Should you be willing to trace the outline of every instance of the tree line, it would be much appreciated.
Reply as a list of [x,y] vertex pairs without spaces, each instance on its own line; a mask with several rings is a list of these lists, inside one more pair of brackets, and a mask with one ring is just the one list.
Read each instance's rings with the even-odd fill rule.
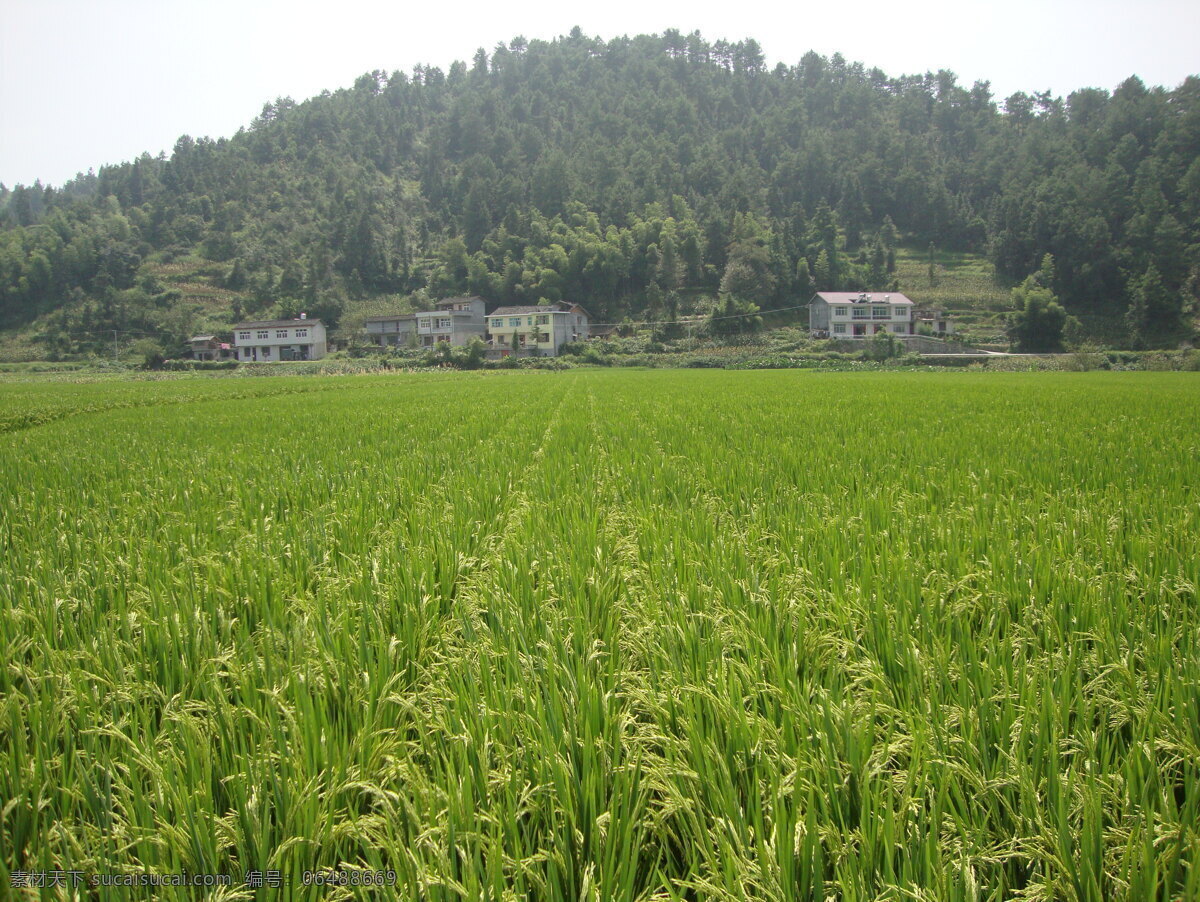
[[897,78],[842,58],[808,53],[794,65],[767,67],[756,41],[714,42],[676,31],[603,41],[575,31],[554,41],[513,40],[448,67],[364,74],[352,87],[299,102],[279,98],[231,139],[180,138],[171,153],[102,168],[60,186],[0,186],[0,325],[15,325],[58,309],[66,326],[125,327],[172,306],[171,294],[147,276],[144,263],[198,254],[239,297],[238,315],[297,304],[335,319],[345,300],[380,295],[476,293],[495,303],[571,298],[604,319],[669,317],[698,297],[724,294],[768,310],[793,305],[811,291],[889,288],[898,244],[986,252],[1002,279],[1019,286],[1052,255],[1047,286],[1069,311],[1122,314],[1139,342],[1154,343],[1178,334],[1200,291],[1200,77],[1168,90],[1131,77],[1111,91],[1083,88],[1065,98],[1017,93],[997,103],[985,81],[963,88],[949,71]]

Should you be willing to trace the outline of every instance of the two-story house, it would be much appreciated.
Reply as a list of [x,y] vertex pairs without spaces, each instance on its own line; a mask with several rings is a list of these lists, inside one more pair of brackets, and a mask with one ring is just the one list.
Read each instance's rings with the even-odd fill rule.
[[570,342],[584,340],[589,337],[589,314],[578,304],[557,303],[542,305],[499,307],[488,316],[489,343],[502,357],[512,353],[515,336],[517,350],[542,356],[557,356],[562,346]]
[[454,346],[466,345],[473,337],[483,339],[486,331],[485,320],[485,302],[479,297],[461,297],[445,299],[436,303],[434,310],[415,313],[416,333],[419,345],[423,347],[432,347],[442,341]]
[[277,361],[316,360],[324,357],[327,351],[326,328],[320,320],[310,319],[302,313],[299,319],[246,322],[238,323],[233,327],[235,358],[240,361]]
[[809,304],[810,333],[813,337],[841,339],[865,339],[882,332],[889,332],[896,335],[914,335],[913,302],[900,293],[834,292],[818,292]]
[[364,323],[364,329],[370,342],[381,347],[416,345],[429,348],[443,341],[453,346],[463,346],[476,337],[483,339],[486,333],[485,316],[485,302],[479,297],[448,298],[436,303],[433,310],[419,312],[412,314],[396,314],[368,317]]
[[417,314],[394,314],[390,315],[368,317],[364,323],[364,329],[370,342],[381,347],[401,347],[409,345],[416,333],[417,323]]
[[234,352],[230,344],[221,341],[214,335],[199,335],[191,337],[188,341],[193,359],[199,361],[222,361],[232,359]]

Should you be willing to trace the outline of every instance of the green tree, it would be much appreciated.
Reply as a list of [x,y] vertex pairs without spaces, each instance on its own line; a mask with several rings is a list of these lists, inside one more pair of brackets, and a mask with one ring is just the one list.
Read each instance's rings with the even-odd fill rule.
[[161,344],[153,338],[142,338],[134,342],[130,350],[133,356],[139,361],[139,365],[148,370],[161,370],[165,362],[165,353]]
[[828,252],[826,248],[822,247],[817,256],[813,270],[813,280],[817,291],[831,291],[835,286]]
[[246,286],[248,278],[245,267],[242,260],[239,258],[234,260],[233,264],[226,276],[224,281],[225,287],[233,291],[242,291]]
[[478,251],[492,226],[487,186],[482,181],[472,181],[464,203],[463,220],[464,236],[467,250],[472,253]]
[[1011,294],[1014,311],[1009,317],[1009,331],[1018,351],[1029,353],[1046,353],[1063,351],[1064,330],[1068,321],[1068,315],[1049,288],[1042,287],[1035,275],[1030,275],[1022,285],[1013,289]]
[[755,215],[747,213],[735,215],[731,239],[727,249],[727,260],[721,282],[720,292],[760,304],[772,299],[777,283],[776,278],[771,269],[771,233]]
[[870,340],[869,345],[865,352],[867,358],[872,360],[881,361],[887,360],[897,356],[902,352],[902,346],[891,332],[883,331],[875,334]]
[[795,297],[799,303],[807,303],[812,297],[815,291],[814,277],[809,267],[807,259],[800,257],[796,264],[796,272],[794,280]]
[[709,319],[709,329],[713,334],[727,336],[756,332],[762,328],[762,317],[757,315],[760,308],[751,301],[740,299],[731,294],[723,294],[721,303],[713,309]]
[[1177,331],[1181,325],[1181,317],[1184,307],[1182,293],[1170,289],[1152,261],[1144,273],[1130,281],[1130,300],[1125,319],[1132,343],[1139,348]]
[[464,348],[459,359],[459,365],[465,369],[477,369],[482,366],[486,356],[486,345],[480,337],[473,337]]

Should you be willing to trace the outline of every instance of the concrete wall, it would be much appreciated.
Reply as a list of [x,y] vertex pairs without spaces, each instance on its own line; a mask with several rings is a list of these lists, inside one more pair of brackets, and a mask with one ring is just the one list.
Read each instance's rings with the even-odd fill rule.
[[394,320],[371,322],[365,323],[365,331],[372,342],[383,347],[390,346],[403,346],[407,344],[417,328],[415,319],[407,317],[399,317]]
[[809,308],[810,330],[815,331],[827,331],[830,325],[829,321],[830,315],[828,303],[823,300],[818,298],[810,303]]
[[987,353],[958,341],[949,341],[925,336],[913,335],[900,337],[907,350],[922,354],[978,354],[985,357]]

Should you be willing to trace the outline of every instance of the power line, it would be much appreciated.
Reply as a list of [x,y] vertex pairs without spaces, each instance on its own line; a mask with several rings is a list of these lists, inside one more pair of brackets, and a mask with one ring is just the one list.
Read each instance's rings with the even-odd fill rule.
[[107,329],[98,331],[77,330],[73,330],[66,333],[69,338],[76,338],[82,336],[101,336],[106,337],[115,333],[122,335],[166,335],[167,333],[155,330],[119,330]]

